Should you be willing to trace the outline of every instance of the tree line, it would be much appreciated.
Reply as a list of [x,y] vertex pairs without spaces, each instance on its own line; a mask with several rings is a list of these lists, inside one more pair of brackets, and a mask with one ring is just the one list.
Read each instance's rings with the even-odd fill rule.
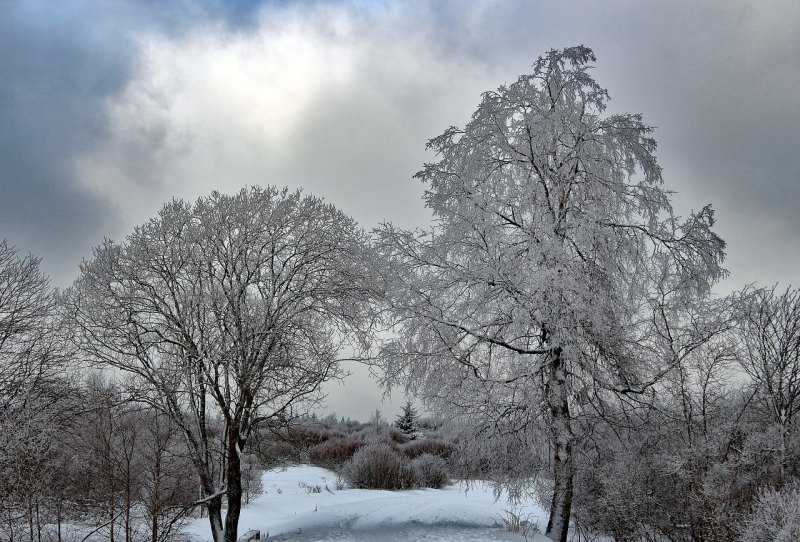
[[[215,542],[235,542],[243,493],[243,459],[258,428],[283,426],[318,402],[322,383],[341,376],[341,353],[379,368],[386,386],[402,386],[455,428],[465,472],[482,473],[516,496],[537,495],[550,509],[545,531],[553,541],[566,542],[569,533],[611,536],[618,540],[735,540],[759,519],[778,502],[798,507],[796,415],[800,405],[800,295],[796,290],[751,286],[722,298],[711,291],[724,276],[725,243],[714,231],[714,210],[707,204],[683,218],[674,213],[655,155],[656,143],[640,114],[605,114],[609,94],[588,74],[596,57],[588,47],[548,51],[533,65],[533,73],[485,94],[465,128],[452,127],[427,144],[437,157],[417,174],[434,217],[430,227],[409,231],[386,224],[367,234],[354,220],[317,197],[271,187],[250,187],[230,196],[215,192],[192,203],[174,199],[120,242],[107,240],[97,246],[72,287],[53,292],[33,256],[21,256],[5,240],[0,247],[0,404],[7,429],[0,451],[9,476],[1,494],[9,531],[22,522],[32,541],[41,504],[23,477],[59,478],[64,450],[57,435],[82,420],[90,425],[74,449],[96,441],[95,462],[113,452],[143,465],[136,473],[157,469],[135,493],[109,492],[149,512],[154,541],[194,507],[204,508]],[[65,367],[103,369],[110,383],[65,378]],[[170,494],[157,514],[144,496],[155,491]],[[85,492],[69,491],[55,506],[77,506]],[[109,524],[134,507],[106,504]],[[193,487],[183,488],[170,469],[192,472]],[[769,528],[795,529],[785,514]],[[97,472],[113,472],[108,461]]]

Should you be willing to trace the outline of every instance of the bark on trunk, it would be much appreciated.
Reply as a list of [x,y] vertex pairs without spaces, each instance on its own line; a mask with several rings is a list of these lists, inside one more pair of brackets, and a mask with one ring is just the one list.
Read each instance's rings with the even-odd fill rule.
[[237,542],[238,526],[242,501],[241,462],[239,443],[240,429],[237,424],[232,424],[228,431],[227,450],[228,459],[226,476],[227,486],[226,496],[227,498],[227,511],[225,521],[225,542]]
[[551,419],[551,443],[554,451],[553,464],[553,473],[554,483],[548,521],[545,535],[555,542],[567,542],[573,494],[574,468],[573,438],[566,380],[566,369],[561,354],[561,348],[556,347],[551,351],[546,388],[546,393]]
[[162,498],[160,488],[161,474],[161,453],[157,451],[153,471],[154,486],[151,501],[151,542],[158,542],[158,520],[160,512],[160,504]]
[[214,542],[224,542],[224,530],[222,520],[222,496],[220,495],[209,500],[206,505],[208,514],[211,532]]

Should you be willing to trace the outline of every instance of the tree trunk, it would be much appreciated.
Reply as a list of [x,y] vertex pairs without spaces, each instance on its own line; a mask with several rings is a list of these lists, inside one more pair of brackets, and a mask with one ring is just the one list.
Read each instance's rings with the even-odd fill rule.
[[124,519],[125,539],[126,542],[132,542],[132,534],[131,515],[132,501],[130,476],[130,472],[126,472],[125,505],[125,515]]
[[32,494],[29,492],[27,496],[28,504],[28,512],[29,534],[29,538],[30,542],[34,542],[34,528],[33,509]]
[[566,379],[566,370],[561,355],[561,348],[557,347],[551,351],[548,369],[548,377],[545,388],[551,419],[551,442],[554,451],[553,464],[553,492],[545,535],[555,542],[567,542],[573,494],[574,468],[574,459],[573,440]]
[[161,470],[161,451],[156,451],[155,463],[153,469],[153,481],[154,485],[151,503],[151,542],[158,542],[158,520],[160,512],[161,494],[161,479],[162,475]]
[[224,542],[224,529],[222,521],[222,496],[220,495],[209,500],[206,505],[207,509],[211,531],[214,542]]
[[9,503],[6,509],[7,515],[7,531],[9,535],[9,540],[12,541],[14,540],[14,534],[15,530],[14,527],[15,527],[13,518],[12,509],[12,504],[9,498]]
[[781,441],[780,444],[780,484],[782,488],[786,482],[786,466],[788,423],[789,419],[786,413],[788,409],[784,407],[779,410],[780,436]]
[[41,542],[42,538],[42,529],[40,511],[40,503],[38,493],[35,499],[36,528],[37,526],[37,538],[38,542]]
[[109,488],[111,492],[109,498],[108,504],[109,526],[109,542],[115,542],[115,513],[116,505],[114,496],[114,492],[113,481],[109,482]]
[[62,542],[62,531],[63,509],[63,500],[60,496],[57,502],[57,542]]
[[227,498],[227,510],[225,522],[225,542],[237,542],[238,524],[241,510],[242,498],[241,465],[241,452],[239,444],[240,427],[236,424],[232,423],[228,429],[227,450],[228,459],[226,476],[227,488],[226,494]]

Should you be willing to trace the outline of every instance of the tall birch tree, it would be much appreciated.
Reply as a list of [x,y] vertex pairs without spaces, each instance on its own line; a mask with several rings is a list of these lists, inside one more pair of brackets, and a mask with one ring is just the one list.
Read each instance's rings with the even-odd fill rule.
[[368,292],[363,271],[365,236],[352,219],[318,198],[275,188],[250,188],[230,197],[216,192],[191,204],[177,199],[167,204],[155,218],[138,227],[121,243],[106,241],[96,248],[92,260],[84,263],[71,297],[82,348],[98,362],[123,371],[134,399],[143,401],[169,415],[181,430],[191,452],[215,542],[235,542],[242,497],[241,455],[256,426],[268,420],[281,421],[319,398],[322,383],[340,374],[337,358],[339,347],[355,338],[363,320]]
[[[659,359],[647,345],[654,325],[675,306],[709,293],[711,284],[723,275],[724,242],[712,232],[713,212],[709,205],[683,219],[674,214],[654,153],[656,144],[639,114],[605,114],[608,93],[588,74],[595,55],[584,45],[546,53],[533,65],[533,73],[486,94],[465,128],[451,127],[427,144],[438,156],[415,176],[426,185],[424,201],[435,217],[430,230],[408,232],[386,225],[378,233],[378,244],[386,260],[387,311],[395,332],[379,351],[388,383],[403,383],[436,407],[471,417],[482,439],[506,437],[535,446],[537,432],[545,431],[549,457],[509,461],[505,467],[550,465],[552,490],[546,534],[553,540],[566,542],[570,516],[577,442],[575,417],[596,388],[622,394],[640,393],[666,372],[670,360]],[[536,474],[517,471],[517,480]]]

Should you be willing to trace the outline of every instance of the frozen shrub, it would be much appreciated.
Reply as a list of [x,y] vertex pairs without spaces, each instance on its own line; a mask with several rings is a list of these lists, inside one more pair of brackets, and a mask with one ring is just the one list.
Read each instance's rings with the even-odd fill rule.
[[436,455],[425,453],[412,460],[411,464],[417,484],[423,487],[427,487],[439,489],[443,487],[449,483],[449,475],[447,463],[442,457]]
[[304,447],[297,446],[295,442],[290,441],[285,434],[274,434],[265,432],[261,432],[256,434],[248,446],[258,458],[260,463],[263,468],[271,468],[289,462],[299,462],[303,460],[303,455]]
[[401,475],[401,487],[404,489],[412,489],[420,486],[420,483],[417,477],[413,464],[400,454],[402,462]]
[[334,438],[342,438],[346,437],[346,433],[340,430],[330,429],[316,425],[312,426],[305,426],[299,424],[288,428],[287,435],[287,439],[297,446],[307,448],[321,443]]
[[800,540],[800,481],[796,481],[782,490],[778,491],[771,489],[761,492],[751,512],[745,519],[743,523],[743,529],[739,539],[742,542],[795,542]]
[[409,442],[402,447],[402,451],[409,459],[413,459],[425,454],[429,454],[438,456],[444,459],[449,459],[455,450],[455,448],[452,444],[438,440],[430,439],[417,439]]
[[345,464],[342,473],[352,487],[370,489],[400,489],[413,486],[413,480],[409,480],[409,470],[402,456],[390,445],[382,443],[368,445],[360,449],[353,455],[352,459]]
[[410,441],[410,437],[398,429],[394,427],[390,429],[389,438],[394,442],[398,444],[404,444]]
[[339,466],[352,457],[364,444],[363,442],[354,438],[347,438],[335,437],[324,441],[310,448],[308,452],[309,460],[316,465],[329,468],[334,468]]
[[337,429],[326,429],[320,432],[323,440],[327,440],[339,438],[345,438],[347,435],[347,433],[341,430]]

